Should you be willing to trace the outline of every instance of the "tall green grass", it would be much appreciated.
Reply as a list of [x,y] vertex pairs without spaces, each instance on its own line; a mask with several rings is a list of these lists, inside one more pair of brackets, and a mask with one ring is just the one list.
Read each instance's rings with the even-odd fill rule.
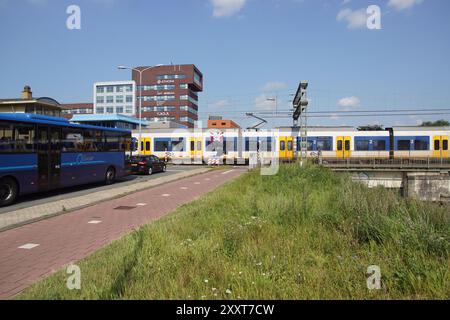
[[[335,174],[325,168],[311,167],[302,170],[295,164],[282,166],[277,176],[262,176],[255,170],[192,203],[184,206],[165,218],[144,227],[115,242],[79,263],[82,274],[82,289],[70,291],[66,287],[67,274],[63,270],[33,286],[18,298],[25,299],[249,299],[450,299],[449,253],[450,249],[450,208],[402,198],[393,192],[381,188],[369,189],[351,181],[347,176]],[[368,265],[377,265],[382,269],[382,290],[368,290],[366,282]]]

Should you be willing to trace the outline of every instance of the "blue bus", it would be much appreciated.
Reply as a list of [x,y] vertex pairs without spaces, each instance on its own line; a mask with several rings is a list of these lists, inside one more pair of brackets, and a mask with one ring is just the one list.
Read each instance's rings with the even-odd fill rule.
[[0,206],[8,205],[14,202],[18,196],[38,192],[96,182],[104,181],[108,184],[114,183],[115,179],[128,174],[127,159],[131,154],[131,131],[125,130],[74,124],[65,119],[34,114],[18,113],[0,113]]

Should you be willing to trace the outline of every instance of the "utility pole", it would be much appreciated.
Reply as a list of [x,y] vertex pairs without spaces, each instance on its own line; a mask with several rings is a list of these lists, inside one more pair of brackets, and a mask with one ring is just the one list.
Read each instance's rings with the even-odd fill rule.
[[300,126],[299,130],[300,134],[300,166],[303,167],[307,160],[307,144],[308,146],[307,138],[307,108],[309,103],[307,97],[308,81],[301,81],[298,88],[297,92],[293,101],[294,114],[293,115],[293,124],[294,128],[298,127],[300,121]]

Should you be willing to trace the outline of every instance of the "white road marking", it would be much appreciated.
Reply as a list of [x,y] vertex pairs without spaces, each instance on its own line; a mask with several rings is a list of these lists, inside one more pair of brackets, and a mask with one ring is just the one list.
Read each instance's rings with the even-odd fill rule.
[[235,170],[230,170],[223,172],[222,175],[225,175],[234,171]]
[[148,204],[146,203],[137,203],[136,206],[145,206]]
[[170,194],[162,194],[162,197],[170,197]]
[[209,178],[205,178],[205,181],[210,181],[212,179]]
[[39,244],[29,243],[23,245],[17,248],[21,249],[25,249],[29,250],[34,248],[38,246],[39,246]]
[[102,222],[103,221],[97,220],[92,220],[87,223],[89,224],[98,224]]
[[182,187],[179,189],[186,190],[189,188],[187,187]]
[[195,185],[200,185],[200,182],[194,182]]

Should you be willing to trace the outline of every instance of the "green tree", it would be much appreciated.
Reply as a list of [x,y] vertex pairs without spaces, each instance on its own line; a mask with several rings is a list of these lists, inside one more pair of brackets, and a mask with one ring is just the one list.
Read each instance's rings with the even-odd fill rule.
[[433,121],[429,121],[423,122],[421,126],[426,127],[437,127],[446,126],[450,126],[450,122],[446,120],[440,119],[442,120]]

